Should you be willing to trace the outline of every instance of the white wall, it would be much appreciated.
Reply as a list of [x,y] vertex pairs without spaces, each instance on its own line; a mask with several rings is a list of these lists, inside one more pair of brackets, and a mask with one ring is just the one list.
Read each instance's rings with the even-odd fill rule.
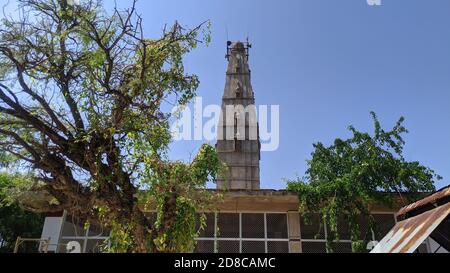
[[41,239],[49,239],[50,237],[50,244],[48,248],[49,253],[50,252],[54,252],[57,250],[57,246],[61,232],[62,225],[63,221],[63,217],[46,217],[45,220],[41,237]]

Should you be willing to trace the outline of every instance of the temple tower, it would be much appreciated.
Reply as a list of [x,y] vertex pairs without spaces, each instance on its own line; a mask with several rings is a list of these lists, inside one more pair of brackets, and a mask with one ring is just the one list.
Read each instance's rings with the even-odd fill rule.
[[216,148],[220,159],[226,163],[229,169],[228,176],[217,179],[217,187],[221,189],[260,190],[260,151],[259,128],[256,116],[255,98],[251,84],[251,71],[248,64],[249,50],[251,46],[249,43],[235,42],[227,42],[227,52],[228,66],[226,74],[226,82],[222,102],[222,111],[219,123]]

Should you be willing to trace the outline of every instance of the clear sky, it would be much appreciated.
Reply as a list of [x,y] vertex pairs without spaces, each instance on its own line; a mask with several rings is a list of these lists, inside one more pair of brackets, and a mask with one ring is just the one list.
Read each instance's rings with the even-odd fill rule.
[[[328,144],[337,137],[349,137],[347,127],[351,124],[362,130],[373,130],[369,111],[375,111],[386,128],[391,127],[401,115],[406,117],[406,126],[410,132],[406,137],[405,157],[409,160],[419,161],[445,178],[436,187],[442,187],[450,183],[450,0],[382,0],[382,6],[368,6],[365,0],[279,0],[275,1],[251,0],[203,1],[166,0],[162,1],[140,1],[138,8],[144,19],[145,30],[148,36],[158,36],[165,23],[170,24],[177,20],[183,25],[194,26],[208,19],[212,21],[212,43],[208,48],[200,47],[186,58],[188,70],[199,75],[201,83],[198,93],[206,103],[220,104],[224,86],[226,65],[225,46],[227,40],[244,40],[248,35],[253,45],[250,58],[252,78],[257,104],[279,104],[281,117],[280,146],[276,152],[262,152],[261,167],[261,187],[280,189],[285,187],[284,178],[295,178],[297,174],[302,176],[306,168],[305,160],[310,158],[313,143],[320,141]],[[183,141],[172,144],[170,155],[172,159],[188,160],[202,143],[194,141]],[[119,6],[126,6],[127,0],[118,0]]]
[[[199,47],[185,59],[189,71],[199,75],[201,82],[198,92],[205,104],[220,104],[225,82],[226,62],[224,58],[227,40],[245,40],[248,35],[253,45],[250,57],[253,85],[257,104],[280,104],[281,125],[279,150],[272,152],[263,152],[261,162],[261,187],[280,189],[285,187],[285,179],[303,175],[312,150],[312,144],[319,141],[329,144],[337,137],[349,137],[347,128],[351,123],[361,130],[373,130],[369,111],[376,111],[384,127],[390,128],[403,115],[410,133],[406,135],[405,155],[408,160],[419,161],[443,176],[444,180],[437,184],[438,189],[450,183],[450,0],[382,0],[382,6],[368,6],[366,0],[226,0],[167,0],[153,1],[141,0],[138,4],[138,12],[143,16],[146,35],[153,38],[159,36],[165,24],[171,25],[176,19],[183,25],[193,27],[208,19],[212,21],[212,44],[208,47]],[[170,159],[188,160],[195,153],[202,141],[182,141],[171,144]],[[116,0],[120,7],[130,6],[130,0]],[[104,1],[110,7],[113,1]]]

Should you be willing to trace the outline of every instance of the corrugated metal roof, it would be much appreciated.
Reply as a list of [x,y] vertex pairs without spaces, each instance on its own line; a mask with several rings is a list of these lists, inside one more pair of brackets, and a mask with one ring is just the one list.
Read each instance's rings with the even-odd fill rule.
[[403,215],[415,209],[428,204],[432,203],[436,201],[444,198],[448,196],[450,196],[450,187],[447,187],[427,197],[409,205],[404,207],[398,212],[397,216]]
[[450,213],[450,202],[435,209],[426,212],[422,214],[408,219],[398,223],[381,241],[370,253],[413,253],[423,242],[439,225]]

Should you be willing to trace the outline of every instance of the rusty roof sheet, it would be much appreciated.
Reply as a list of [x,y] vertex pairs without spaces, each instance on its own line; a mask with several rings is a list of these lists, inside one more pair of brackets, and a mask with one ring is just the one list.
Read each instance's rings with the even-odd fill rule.
[[417,216],[408,219],[398,223],[379,243],[372,251],[371,253],[413,253],[423,242],[439,225],[450,213],[450,203],[446,204]]
[[427,197],[409,205],[404,207],[398,212],[397,216],[403,215],[415,209],[428,204],[444,198],[448,196],[450,196],[450,187],[447,187]]

